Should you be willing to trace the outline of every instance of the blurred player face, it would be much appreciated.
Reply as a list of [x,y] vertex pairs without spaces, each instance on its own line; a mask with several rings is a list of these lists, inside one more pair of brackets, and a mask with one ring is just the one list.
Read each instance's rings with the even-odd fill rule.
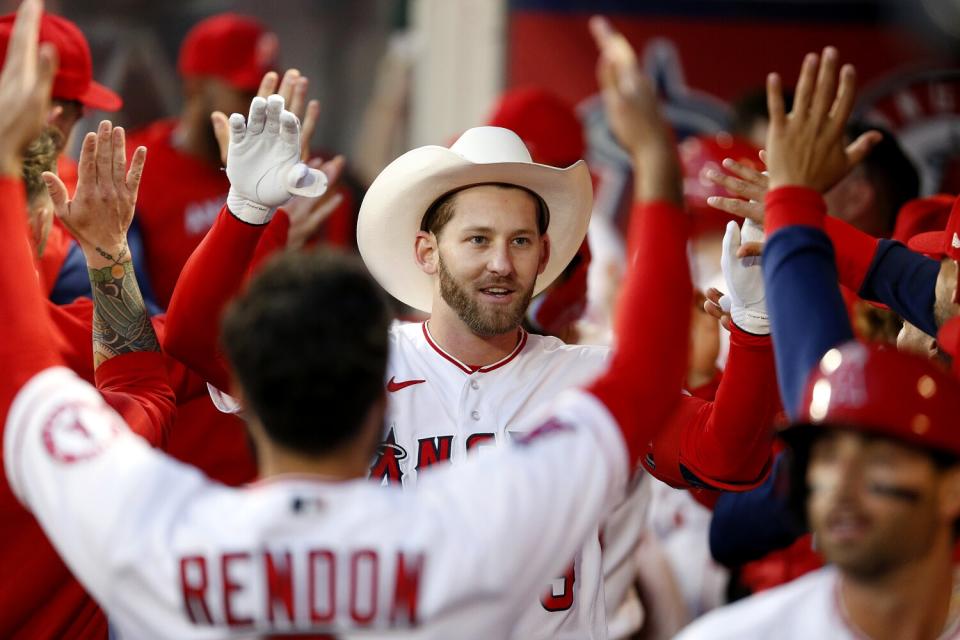
[[904,321],[902,328],[897,337],[897,347],[900,351],[914,354],[928,358],[934,358],[938,353],[936,342],[933,338],[908,322]]
[[956,489],[956,473],[938,470],[928,455],[889,439],[861,435],[853,432],[836,430],[820,437],[812,446],[806,475],[809,492],[807,505],[809,521],[818,547],[827,559],[849,575],[864,580],[875,579],[927,554],[939,537],[946,535],[949,546],[954,512],[949,492]]
[[958,281],[958,263],[951,259],[944,259],[941,263],[941,267],[936,283],[934,313],[937,322],[940,326],[950,319],[960,314],[960,306],[957,295]]
[[61,152],[68,144],[73,130],[78,121],[84,117],[84,107],[80,102],[73,100],[63,100],[54,98],[52,101],[52,107],[50,124],[60,131],[62,137],[58,139]]
[[455,212],[437,237],[439,290],[441,298],[477,336],[491,337],[515,330],[520,324],[532,296],[537,277],[545,268],[549,252],[548,239],[538,233],[537,220],[538,208],[534,197],[520,189],[486,185],[467,189],[457,194]]

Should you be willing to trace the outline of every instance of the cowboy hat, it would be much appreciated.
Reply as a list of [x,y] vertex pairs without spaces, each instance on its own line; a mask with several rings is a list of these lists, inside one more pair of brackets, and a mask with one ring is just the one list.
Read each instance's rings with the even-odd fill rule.
[[526,147],[514,132],[500,127],[477,127],[468,130],[449,148],[432,145],[411,150],[390,163],[373,182],[362,201],[357,224],[357,238],[359,251],[370,272],[387,292],[408,306],[427,312],[431,311],[434,285],[432,277],[420,270],[415,260],[414,240],[426,211],[444,195],[474,185],[497,183],[515,185],[537,194],[544,201],[549,214],[550,256],[544,271],[537,279],[534,293],[539,293],[559,276],[578,250],[586,234],[592,207],[592,184],[589,171],[582,160],[565,169],[533,163]]

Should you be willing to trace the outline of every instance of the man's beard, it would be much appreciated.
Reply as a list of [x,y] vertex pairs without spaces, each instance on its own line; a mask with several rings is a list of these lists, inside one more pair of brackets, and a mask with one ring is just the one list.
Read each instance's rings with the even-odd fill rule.
[[516,280],[509,280],[489,283],[485,286],[506,286],[514,290],[517,298],[511,305],[484,305],[476,301],[467,290],[446,268],[441,257],[439,264],[440,294],[446,303],[470,329],[476,335],[483,337],[491,337],[504,334],[519,327],[533,295],[533,285],[525,291],[519,290]]

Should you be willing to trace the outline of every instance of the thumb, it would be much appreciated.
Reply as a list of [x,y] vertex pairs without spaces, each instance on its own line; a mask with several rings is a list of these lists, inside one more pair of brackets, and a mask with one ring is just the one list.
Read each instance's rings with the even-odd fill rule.
[[846,153],[849,166],[853,166],[859,164],[866,156],[882,139],[882,134],[878,131],[872,130],[864,133],[846,147]]
[[735,256],[741,244],[741,235],[740,226],[734,221],[729,221],[726,228],[722,244],[722,255],[724,260],[728,260]]
[[226,165],[226,158],[230,135],[229,130],[229,122],[227,117],[222,111],[213,111],[210,117],[214,133],[220,152],[222,162]]
[[58,217],[61,217],[66,212],[68,199],[68,195],[66,187],[60,178],[55,174],[51,172],[43,172],[42,177],[46,185]]

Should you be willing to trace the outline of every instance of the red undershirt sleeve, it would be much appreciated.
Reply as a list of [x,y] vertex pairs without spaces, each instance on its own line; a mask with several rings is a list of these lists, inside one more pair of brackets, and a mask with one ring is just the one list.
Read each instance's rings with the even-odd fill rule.
[[95,371],[96,385],[106,402],[118,412],[133,432],[141,436],[151,445],[162,448],[166,444],[168,433],[176,415],[176,399],[167,380],[164,354],[154,351],[126,353],[116,356],[102,363]]
[[0,378],[0,424],[5,424],[10,405],[22,386],[31,378],[44,369],[62,364],[60,357],[55,353],[52,326],[41,291],[28,229],[24,188],[21,178],[0,177],[0,235],[6,245],[0,253],[0,299],[4,300],[0,308],[0,324],[5,334],[0,343],[0,360],[5,370]]
[[187,262],[179,278],[173,293],[166,317],[163,347],[166,352],[198,373],[213,385],[224,390],[229,390],[229,370],[219,348],[220,319],[227,304],[240,289],[267,225],[250,225],[238,219],[224,206],[213,226]]
[[628,238],[628,255],[631,263],[628,267],[615,319],[616,346],[607,371],[587,389],[604,403],[619,425],[627,445],[631,468],[635,465],[653,437],[679,401],[687,364],[687,351],[690,318],[689,307],[692,289],[687,258],[687,243],[690,219],[683,211],[665,201],[634,204]]
[[853,292],[860,291],[872,264],[879,245],[879,239],[872,236],[838,219],[828,216],[824,220],[824,228],[834,247],[839,282]]

